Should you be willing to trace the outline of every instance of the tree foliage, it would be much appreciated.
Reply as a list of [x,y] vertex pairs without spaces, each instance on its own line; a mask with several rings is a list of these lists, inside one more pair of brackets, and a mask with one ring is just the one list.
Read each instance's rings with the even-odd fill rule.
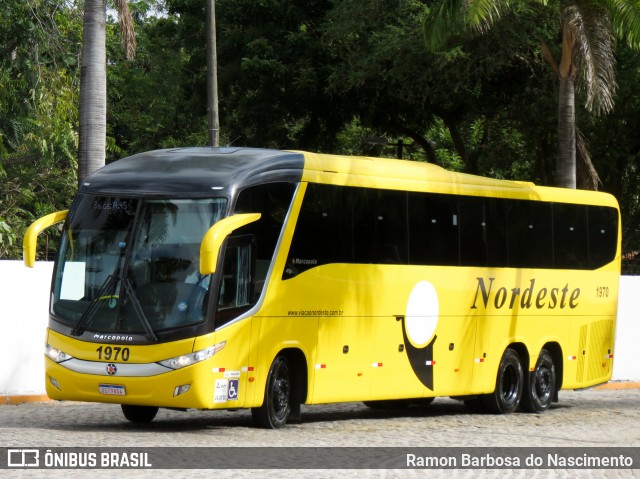
[[[419,0],[216,0],[221,145],[287,148],[396,157],[400,142],[404,158],[437,163],[449,168],[497,177],[552,184],[557,152],[557,77],[551,71],[540,44],[543,40],[554,59],[560,57],[559,9],[545,8],[539,1],[509,3],[512,8],[480,36],[456,22],[449,29],[457,40],[435,53],[424,45],[423,24],[435,3]],[[83,3],[79,0],[5,0],[0,16],[0,175],[0,258],[19,258],[23,231],[34,218],[68,206],[76,184],[79,68]],[[207,144],[205,21],[204,1],[199,0],[129,1],[137,39],[136,59],[125,60],[114,0],[107,14],[107,162],[141,151],[167,147]],[[575,110],[604,190],[614,193],[622,201],[625,251],[640,250],[640,237],[634,225],[640,223],[638,116],[640,58],[634,50],[620,45],[616,51],[618,85],[612,110],[597,117],[589,114],[583,102]],[[611,19],[613,32],[636,14],[632,10]]]
[[504,15],[509,12],[525,10],[540,5],[557,13],[561,53],[558,61],[542,37],[542,51],[556,74],[559,84],[558,106],[558,131],[559,145],[556,180],[559,186],[576,188],[577,179],[586,178],[586,183],[580,186],[591,189],[597,189],[598,177],[582,136],[576,127],[575,110],[575,83],[585,92],[585,108],[597,114],[610,111],[613,107],[613,99],[617,86],[615,75],[614,34],[625,40],[633,47],[638,46],[637,41],[640,36],[640,5],[633,1],[589,0],[570,0],[562,1],[532,0],[528,2],[510,2],[506,0],[471,0],[464,2],[457,0],[437,0],[425,20],[425,43],[430,50],[437,51],[447,44],[451,38],[469,31],[485,33],[504,21]]
[[0,257],[18,257],[21,253],[21,237],[27,225],[37,217],[66,206],[75,186],[77,135],[77,82],[75,57],[79,36],[79,14],[74,4],[62,1],[7,0],[0,11],[0,100],[2,115],[0,119],[0,180],[2,187],[0,198],[0,228],[4,233],[0,234]]

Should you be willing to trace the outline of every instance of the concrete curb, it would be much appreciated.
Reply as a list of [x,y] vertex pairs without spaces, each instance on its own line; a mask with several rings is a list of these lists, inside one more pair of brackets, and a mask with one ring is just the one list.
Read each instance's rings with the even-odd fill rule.
[[32,403],[53,402],[47,395],[0,395],[0,406],[5,405],[17,405],[27,403]]
[[605,384],[596,387],[593,389],[600,390],[619,390],[632,389],[636,389],[640,388],[640,382],[632,381],[612,381]]

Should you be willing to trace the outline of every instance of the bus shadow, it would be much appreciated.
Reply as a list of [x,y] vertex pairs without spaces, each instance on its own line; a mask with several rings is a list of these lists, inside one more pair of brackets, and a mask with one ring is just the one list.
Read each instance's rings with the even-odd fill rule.
[[348,405],[309,406],[305,407],[303,405],[302,423],[308,423],[334,421],[359,420],[371,420],[438,417],[465,414],[469,414],[461,401],[456,401],[440,402],[436,401],[432,404],[428,405],[413,405],[405,407],[386,407],[376,408],[368,407],[361,403],[348,403]]
[[[44,426],[47,429],[78,432],[127,432],[134,431],[143,433],[207,431],[234,428],[255,428],[249,409],[243,409],[232,411],[224,410],[198,411],[194,410],[184,411],[161,409],[155,419],[149,423],[133,423],[126,420],[122,415],[119,407],[103,408],[89,415],[61,418]],[[302,423],[288,425],[284,427],[304,428],[305,424],[338,423],[347,423],[351,421],[375,421],[391,419],[434,419],[458,416],[465,416],[478,420],[481,416],[491,420],[492,415],[483,413],[472,413],[465,406],[463,402],[440,397],[430,405],[415,405],[399,408],[370,408],[361,403],[350,403],[315,405],[302,405]],[[573,406],[565,404],[554,404],[546,414],[553,414],[554,409],[558,412]],[[519,412],[513,415],[524,414]]]

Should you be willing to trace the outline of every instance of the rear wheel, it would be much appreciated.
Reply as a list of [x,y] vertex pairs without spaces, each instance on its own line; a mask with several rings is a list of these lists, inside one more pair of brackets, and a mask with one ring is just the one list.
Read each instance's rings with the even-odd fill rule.
[[482,405],[487,412],[497,414],[510,413],[516,411],[520,403],[522,397],[524,386],[524,375],[519,355],[515,350],[508,348],[503,355],[498,370],[495,389],[493,393],[482,396]]
[[550,407],[555,393],[556,383],[556,378],[555,367],[552,356],[547,350],[543,349],[540,353],[534,369],[529,375],[529,380],[525,386],[522,401],[522,409],[527,412],[540,413],[546,411]]
[[122,411],[126,419],[132,422],[137,423],[148,423],[152,421],[155,417],[159,409],[158,407],[145,406],[125,405],[121,405]]
[[264,398],[262,406],[257,408],[252,408],[252,416],[257,426],[274,429],[280,428],[285,425],[291,412],[292,400],[292,390],[291,373],[288,361],[284,356],[278,356],[272,364],[268,375]]

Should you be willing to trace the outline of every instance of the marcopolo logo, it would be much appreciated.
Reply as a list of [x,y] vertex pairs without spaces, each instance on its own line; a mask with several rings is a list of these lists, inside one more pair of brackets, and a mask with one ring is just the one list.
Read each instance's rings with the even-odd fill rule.
[[470,309],[487,308],[492,306],[496,309],[506,308],[511,309],[517,308],[526,309],[534,308],[539,309],[563,309],[567,307],[574,310],[578,305],[578,299],[580,295],[580,288],[571,289],[567,283],[562,287],[542,287],[536,286],[536,278],[530,279],[528,286],[523,289],[519,287],[508,288],[504,286],[494,285],[495,278],[487,278],[477,277],[477,286],[473,302]]

